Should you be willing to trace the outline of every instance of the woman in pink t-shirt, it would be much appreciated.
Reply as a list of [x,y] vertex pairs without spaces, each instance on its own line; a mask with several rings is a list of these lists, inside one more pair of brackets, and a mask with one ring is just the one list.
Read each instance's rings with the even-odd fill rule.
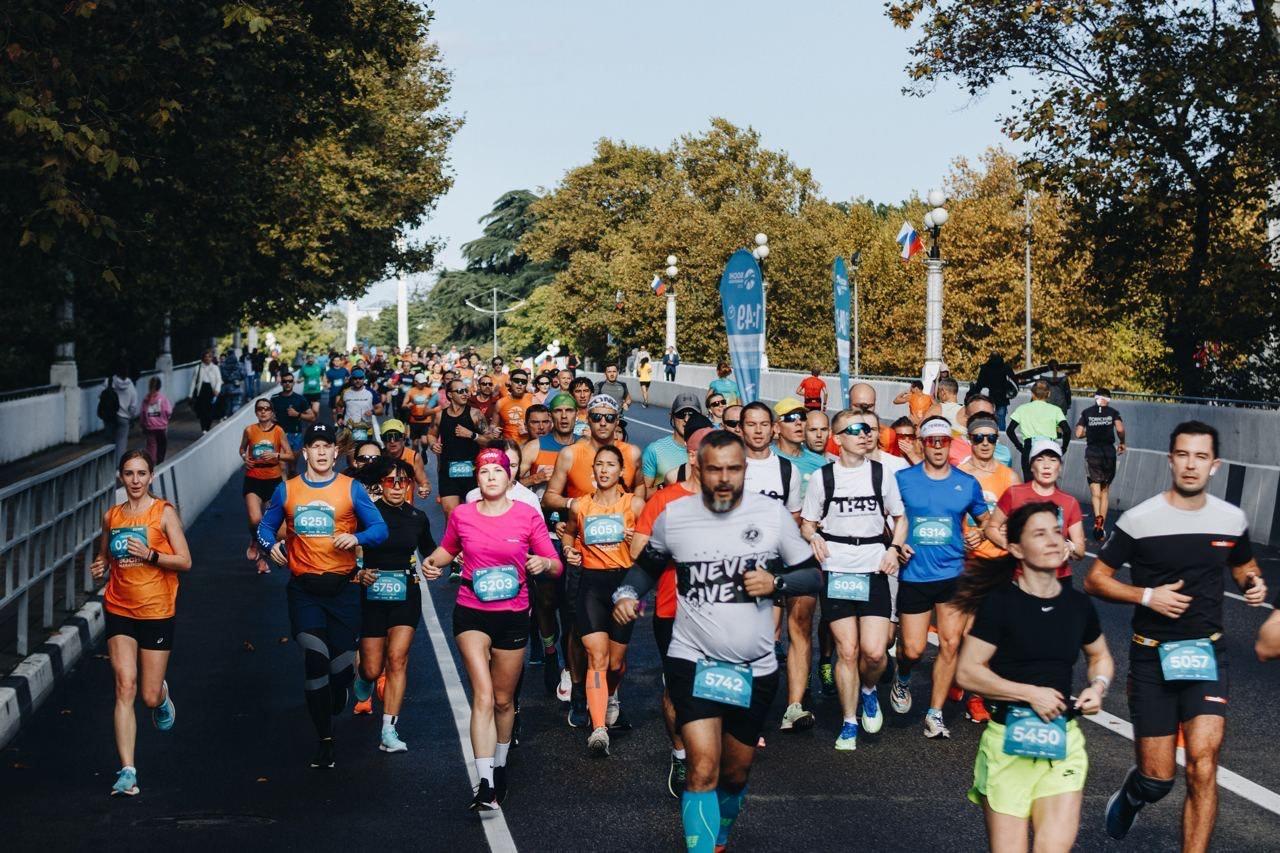
[[167,451],[167,430],[173,410],[172,404],[161,391],[161,377],[153,376],[150,380],[148,393],[141,405],[141,424],[146,440],[146,449],[154,464],[158,465],[164,461]]
[[493,447],[479,452],[473,464],[482,499],[458,506],[450,515],[440,545],[427,561],[426,574],[432,580],[462,552],[462,581],[452,618],[454,636],[472,686],[471,737],[479,786],[470,807],[474,810],[497,810],[506,793],[505,764],[514,725],[514,693],[523,668],[530,623],[527,576],[543,574],[558,575],[562,569],[540,511],[510,498],[511,460],[503,450]]

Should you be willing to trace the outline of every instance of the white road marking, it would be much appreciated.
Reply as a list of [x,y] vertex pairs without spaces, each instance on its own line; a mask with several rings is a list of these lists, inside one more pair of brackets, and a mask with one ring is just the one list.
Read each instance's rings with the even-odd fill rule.
[[[470,707],[430,593],[424,587],[422,599],[422,611],[431,643],[444,685],[454,720],[468,776],[473,787],[480,783],[474,765],[474,757],[469,734]],[[479,815],[489,848],[494,853],[516,853],[517,849],[502,810],[492,811],[480,811]]]

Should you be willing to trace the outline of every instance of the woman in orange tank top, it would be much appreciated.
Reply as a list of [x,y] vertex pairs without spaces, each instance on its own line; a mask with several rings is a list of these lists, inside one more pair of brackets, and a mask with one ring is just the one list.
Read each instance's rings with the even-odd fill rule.
[[285,463],[293,462],[295,456],[282,429],[276,422],[273,408],[267,399],[259,399],[255,404],[256,422],[245,427],[239,451],[245,467],[245,475],[242,488],[249,522],[250,541],[245,553],[246,559],[255,562],[259,575],[270,572],[269,564],[257,547],[256,534],[263,512],[285,473]]
[[586,694],[592,729],[587,745],[594,753],[607,755],[609,749],[608,724],[616,722],[619,706],[616,693],[624,671],[626,650],[631,638],[632,624],[620,625],[612,618],[612,596],[633,563],[629,547],[644,501],[623,490],[624,453],[614,445],[605,445],[596,450],[592,470],[596,487],[593,492],[574,501],[567,518],[562,541],[566,562],[583,568],[577,591],[575,625],[587,655]]
[[154,463],[143,450],[133,450],[123,455],[117,473],[126,493],[126,501],[109,509],[104,517],[98,555],[90,567],[94,579],[108,578],[104,594],[107,642],[115,683],[114,732],[122,767],[110,794],[132,796],[139,792],[134,756],[137,726],[134,705],[140,685],[143,703],[152,710],[152,721],[161,732],[171,730],[175,719],[175,706],[170,697],[165,675],[173,642],[178,573],[191,569],[190,554],[179,515],[171,504],[150,494]]

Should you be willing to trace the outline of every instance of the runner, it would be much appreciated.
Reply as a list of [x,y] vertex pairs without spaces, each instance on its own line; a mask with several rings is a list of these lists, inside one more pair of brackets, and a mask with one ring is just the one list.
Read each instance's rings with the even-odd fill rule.
[[890,426],[894,434],[891,445],[886,449],[887,453],[903,459],[908,467],[919,464],[924,459],[916,426],[908,417],[903,416],[894,421]]
[[514,697],[523,666],[529,626],[528,577],[544,573],[558,574],[562,569],[540,513],[508,496],[512,466],[506,453],[496,448],[485,448],[472,460],[483,499],[460,506],[450,515],[439,547],[424,563],[424,575],[431,581],[460,554],[463,561],[463,579],[452,616],[455,640],[472,686],[471,741],[479,783],[469,808],[474,811],[499,809],[507,791],[506,760],[511,744],[515,712]]
[[333,353],[330,358],[329,365],[324,374],[329,393],[329,406],[331,410],[335,408],[337,400],[350,377],[350,372],[343,357]]
[[351,373],[350,383],[340,394],[335,414],[337,424],[350,430],[352,441],[362,441],[370,437],[377,437],[377,431],[374,416],[382,414],[383,408],[380,398],[373,390],[366,385],[367,375],[364,369],[358,368]]
[[924,390],[923,382],[919,380],[912,380],[908,390],[897,394],[892,402],[896,405],[906,405],[908,409],[908,417],[911,423],[917,427],[928,417],[940,415],[941,410],[934,398]]
[[710,391],[722,394],[726,399],[729,405],[742,405],[742,395],[735,380],[731,379],[732,369],[728,363],[722,361],[717,364],[717,378],[711,381],[708,386]]
[[[965,614],[976,614],[961,650],[957,678],[960,685],[987,697],[992,719],[980,740],[969,799],[983,808],[991,851],[1028,850],[1027,831],[1032,828],[1035,850],[1071,850],[1076,841],[1088,765],[1084,737],[1074,716],[1098,713],[1115,671],[1096,610],[1088,596],[1056,581],[1056,570],[1066,556],[1055,504],[1029,502],[1013,512],[1008,519],[1010,555],[993,560],[977,559],[962,578],[954,604]],[[1073,670],[1082,649],[1087,662],[1088,685],[1072,699]]]
[[545,404],[535,403],[528,408],[525,413],[525,425],[528,432],[527,440],[524,444],[532,443],[545,436],[551,432],[553,424],[549,408]]
[[[980,415],[985,415],[994,419],[997,409],[991,399],[981,394],[969,394],[964,408],[965,418],[971,419]],[[1007,446],[997,443],[995,447],[994,456],[995,460],[1004,465],[1012,467],[1012,453]],[[958,445],[962,445],[962,463],[972,452],[972,447],[966,439],[955,438],[953,432],[953,459]]]
[[425,513],[412,506],[411,496],[415,473],[408,463],[400,459],[383,458],[372,464],[363,480],[379,483],[380,495],[375,505],[388,529],[388,537],[382,544],[363,549],[363,566],[356,576],[362,587],[359,668],[352,688],[358,703],[369,701],[376,685],[383,708],[379,750],[390,753],[407,751],[407,745],[399,736],[396,728],[406,689],[408,655],[422,615],[422,602],[417,569],[417,555],[431,555],[437,548]]
[[651,491],[666,481],[668,472],[686,462],[688,455],[685,443],[685,426],[692,414],[701,414],[701,407],[696,395],[685,391],[674,396],[670,411],[670,421],[672,428],[672,434],[653,441],[644,450],[642,456],[642,469],[646,488]]
[[287,370],[280,376],[279,383],[282,390],[270,397],[270,403],[274,413],[276,423],[283,429],[290,448],[294,453],[298,469],[302,468],[301,455],[302,437],[305,426],[315,421],[317,416],[311,409],[305,397],[295,392],[295,377]]
[[[1141,808],[1160,800],[1172,790],[1176,774],[1176,752],[1179,728],[1185,738],[1187,791],[1182,820],[1182,850],[1206,851],[1217,816],[1217,759],[1223,739],[1229,690],[1228,661],[1223,634],[1224,569],[1228,569],[1248,604],[1261,607],[1266,597],[1266,583],[1254,557],[1243,510],[1207,493],[1208,482],[1220,466],[1218,432],[1211,426],[1193,420],[1179,424],[1170,436],[1171,488],[1124,512],[1086,577],[1084,590],[1104,600],[1135,605],[1129,654],[1128,694],[1137,762],[1107,806],[1105,828],[1110,838],[1124,839]],[[1118,569],[1128,564],[1133,584],[1115,579]]]
[[425,468],[423,453],[407,446],[405,435],[405,424],[397,419],[388,419],[381,425],[381,436],[385,445],[385,454],[391,458],[405,461],[411,468],[416,486],[417,497],[426,499],[430,494],[431,488]]
[[949,421],[952,427],[953,439],[963,439],[966,433],[967,416],[965,409],[958,400],[959,386],[955,379],[949,377],[940,379],[937,383],[937,403],[941,415]]
[[826,382],[820,377],[821,369],[817,364],[810,368],[810,375],[800,382],[795,393],[803,399],[803,405],[806,410],[826,411],[828,401],[828,393]]
[[828,440],[831,435],[830,420],[825,411],[815,410],[810,410],[806,415],[804,423],[804,446],[809,452],[821,455],[825,453]]
[[250,529],[250,540],[245,555],[248,560],[255,563],[259,574],[270,573],[269,565],[257,547],[257,530],[264,508],[285,475],[286,465],[295,459],[283,430],[275,421],[272,403],[267,400],[257,400],[254,407],[257,422],[245,427],[239,449],[245,468],[245,475],[242,488]]
[[1014,447],[1018,448],[1021,454],[1022,477],[1025,482],[1031,480],[1029,451],[1034,438],[1045,438],[1061,441],[1062,451],[1065,455],[1071,436],[1066,417],[1061,409],[1048,401],[1049,385],[1043,380],[1037,380],[1031,387],[1032,400],[1019,406],[1010,415],[1006,433]]
[[569,390],[577,405],[576,420],[574,435],[579,438],[589,433],[588,405],[594,394],[594,385],[588,377],[576,377],[571,382]]
[[613,397],[618,404],[620,413],[624,415],[632,403],[631,397],[626,383],[619,379],[619,370],[616,364],[608,364],[604,370],[604,378],[595,384],[595,395],[607,395]]
[[409,436],[415,450],[424,454],[429,448],[428,436],[437,414],[437,409],[440,404],[439,395],[428,386],[428,376],[424,373],[420,372],[414,375],[412,385],[405,394],[402,411],[408,422]]
[[536,404],[545,405],[546,400],[556,392],[552,385],[556,380],[556,374],[553,372],[539,374],[534,381],[533,386],[532,400]]
[[722,424],[723,428],[741,438],[743,437],[742,426],[742,422],[743,406],[736,404],[730,404],[725,407],[723,415]]
[[[815,453],[806,446],[806,426],[811,412],[800,401],[793,397],[786,397],[774,405],[774,412],[777,417],[776,439],[774,449],[779,456],[788,460],[800,473],[800,496],[803,501],[811,476],[828,462],[821,452]],[[824,418],[822,412],[816,412]]]
[[459,371],[459,376],[465,387],[471,388],[470,405],[479,412],[486,422],[496,429],[500,430],[496,417],[495,409],[500,397],[498,387],[492,377],[482,376],[471,382],[465,371]]
[[503,437],[509,441],[518,442],[525,440],[529,435],[525,424],[525,414],[528,407],[534,404],[533,396],[528,392],[529,374],[524,368],[518,367],[511,370],[509,383],[510,393],[499,400],[495,407],[495,423],[500,425]]
[[[1267,662],[1280,659],[1280,609],[1275,609],[1260,629],[1255,645],[1255,652],[1260,662]],[[1273,603],[1273,608],[1280,607],[1280,594]]]
[[1082,410],[1076,424],[1075,438],[1086,438],[1085,458],[1086,474],[1094,517],[1093,533],[1096,541],[1101,542],[1105,537],[1105,523],[1109,507],[1109,488],[1115,476],[1118,455],[1123,455],[1126,449],[1124,424],[1119,412],[1110,406],[1110,392],[1104,388],[1098,388],[1094,394],[1094,404]]
[[314,354],[308,353],[305,362],[298,371],[302,381],[301,392],[308,402],[313,412],[318,414],[320,401],[323,389],[324,367],[316,362]]
[[1061,450],[1056,442],[1046,439],[1037,439],[1030,448],[1032,477],[1032,482],[1010,485],[999,498],[995,508],[990,514],[984,526],[984,537],[999,549],[1007,548],[1004,526],[1006,519],[1021,506],[1030,503],[1050,502],[1057,507],[1067,555],[1058,571],[1058,578],[1066,585],[1070,585],[1071,573],[1070,560],[1084,556],[1085,539],[1079,502],[1057,486],[1057,481],[1062,469]]
[[[268,552],[275,564],[290,567],[291,577],[286,589],[292,635],[304,653],[304,698],[319,741],[310,767],[331,769],[335,764],[332,718],[345,709],[360,622],[360,588],[355,582],[357,548],[381,544],[387,537],[387,527],[361,483],[335,475],[336,448],[334,430],[326,424],[311,424],[303,436],[304,473],[277,486],[258,529],[259,548]],[[276,531],[285,524],[285,539],[277,540]]]
[[[820,595],[824,619],[833,634],[837,655],[835,677],[844,719],[834,748],[844,751],[857,749],[859,699],[863,729],[872,734],[879,732],[884,721],[875,687],[886,667],[886,653],[892,631],[892,607],[887,575],[897,574],[900,543],[905,540],[904,508],[895,478],[878,462],[864,458],[876,428],[865,414],[846,409],[836,415],[834,432],[843,447],[838,461],[824,465],[805,496],[801,530],[824,571],[825,582]],[[886,548],[886,517],[893,520],[896,544]]]
[[511,376],[505,370],[505,361],[501,356],[496,356],[491,359],[489,374],[493,381],[495,394],[499,398],[507,394]]
[[429,432],[431,450],[438,457],[438,481],[440,502],[447,519],[475,483],[473,460],[481,448],[491,442],[484,417],[468,404],[469,393],[463,381],[455,378],[447,386],[448,403]]
[[607,444],[596,451],[592,468],[596,485],[595,491],[575,502],[566,519],[561,539],[566,562],[583,568],[577,592],[575,627],[587,654],[586,693],[592,731],[587,740],[588,748],[597,756],[608,756],[610,744],[607,726],[616,724],[621,713],[617,692],[625,667],[625,657],[632,631],[631,624],[620,625],[611,619],[612,596],[632,562],[628,541],[633,535],[637,518],[643,510],[644,500],[623,491],[620,481],[624,464],[622,450]]
[[641,388],[643,405],[644,409],[649,407],[649,393],[652,382],[653,364],[649,357],[646,356],[641,358],[637,366],[637,378]]
[[955,674],[958,648],[967,622],[965,615],[950,603],[963,567],[965,547],[975,547],[982,538],[977,529],[963,535],[962,521],[966,512],[977,522],[984,522],[989,513],[978,480],[952,467],[948,460],[952,425],[940,416],[930,416],[919,425],[924,457],[922,464],[898,472],[896,476],[909,523],[901,531],[907,535],[900,546],[906,561],[902,570],[897,601],[901,638],[898,644],[897,673],[890,694],[891,705],[896,713],[907,714],[911,707],[910,674],[924,654],[932,615],[937,618],[938,654],[933,666],[930,702],[923,725],[926,738],[951,737],[941,712]]
[[121,764],[110,796],[136,796],[139,792],[135,754],[137,724],[134,707],[140,685],[143,704],[152,710],[152,722],[160,731],[171,731],[177,714],[165,677],[174,639],[178,573],[188,571],[193,565],[179,514],[172,505],[150,493],[154,467],[144,450],[131,450],[122,455],[117,474],[126,494],[125,501],[110,508],[103,518],[98,554],[90,568],[95,581],[107,576],[103,599],[108,652],[115,681],[114,735]]
[[[656,583],[670,559],[677,567],[679,598],[664,674],[688,754],[688,778],[681,798],[683,833],[688,851],[706,853],[727,844],[732,827],[744,804],[753,754],[779,683],[773,645],[772,595],[817,592],[822,581],[811,551],[784,506],[745,490],[746,452],[740,439],[724,431],[714,431],[705,438],[698,452],[701,500],[675,500],[665,507],[656,520],[650,541],[614,596],[617,621],[634,622],[642,596]],[[776,575],[764,566],[777,565]]]
[[706,413],[716,428],[723,428],[723,422],[724,412],[727,405],[727,401],[724,395],[717,392],[708,392],[705,399]]

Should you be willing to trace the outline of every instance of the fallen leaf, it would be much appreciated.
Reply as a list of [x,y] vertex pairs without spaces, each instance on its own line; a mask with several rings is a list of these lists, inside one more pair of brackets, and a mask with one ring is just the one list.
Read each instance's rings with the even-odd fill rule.
[[243,644],[243,649],[246,651],[251,652],[255,650],[255,648],[252,643],[246,640]]

